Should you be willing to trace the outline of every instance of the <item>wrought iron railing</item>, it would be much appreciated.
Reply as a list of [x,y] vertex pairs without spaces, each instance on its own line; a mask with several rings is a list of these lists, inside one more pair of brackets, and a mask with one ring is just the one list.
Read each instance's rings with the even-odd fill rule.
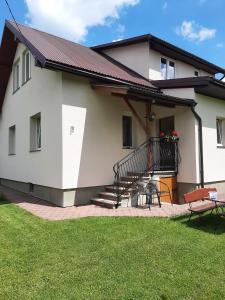
[[[178,140],[173,141],[160,138],[156,137],[157,138],[151,138],[142,144],[133,151],[119,161],[113,166],[113,170],[115,175],[115,183],[117,187],[116,193],[118,205],[122,196],[129,191],[129,190],[135,182],[140,181],[141,178],[146,176],[150,173],[154,176],[154,172],[161,171],[170,171],[178,174],[178,166],[180,159],[178,148]],[[129,176],[129,182],[127,179],[127,185],[122,188],[120,182],[125,180]],[[133,177],[130,176],[133,174]]]

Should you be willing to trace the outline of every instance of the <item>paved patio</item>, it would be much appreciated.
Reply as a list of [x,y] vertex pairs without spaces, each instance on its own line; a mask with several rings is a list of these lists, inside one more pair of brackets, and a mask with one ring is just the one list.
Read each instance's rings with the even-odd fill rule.
[[157,206],[151,206],[151,210],[144,208],[127,208],[109,209],[93,205],[89,205],[77,207],[71,207],[63,208],[55,206],[55,205],[26,194],[14,190],[6,187],[0,186],[0,190],[7,199],[11,202],[15,204],[36,216],[48,220],[57,220],[76,219],[86,217],[106,216],[111,217],[171,217],[181,215],[187,213],[187,205],[178,205],[162,204],[161,209]]

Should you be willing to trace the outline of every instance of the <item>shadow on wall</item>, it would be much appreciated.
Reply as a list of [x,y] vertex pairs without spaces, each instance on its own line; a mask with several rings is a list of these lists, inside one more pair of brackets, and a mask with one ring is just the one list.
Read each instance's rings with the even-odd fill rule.
[[216,235],[218,235],[225,234],[225,218],[223,218],[218,215],[214,212],[212,215],[209,213],[199,216],[193,216],[191,220],[189,221],[188,222],[189,216],[189,215],[177,217],[172,219],[174,222],[178,222],[183,224],[184,226],[211,234]]

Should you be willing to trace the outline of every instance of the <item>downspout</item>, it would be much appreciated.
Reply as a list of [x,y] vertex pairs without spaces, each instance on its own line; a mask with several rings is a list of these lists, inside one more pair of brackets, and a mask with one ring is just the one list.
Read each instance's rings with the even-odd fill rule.
[[195,107],[196,103],[195,105],[191,106],[191,110],[194,115],[194,116],[198,123],[198,134],[199,152],[199,164],[200,180],[201,188],[204,188],[204,167],[203,150],[203,142],[202,125],[202,120],[199,114],[196,112]]

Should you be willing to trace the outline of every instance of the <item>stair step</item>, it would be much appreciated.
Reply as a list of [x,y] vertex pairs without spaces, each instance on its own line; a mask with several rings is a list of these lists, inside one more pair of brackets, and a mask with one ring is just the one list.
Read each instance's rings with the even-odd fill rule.
[[123,181],[134,181],[140,177],[136,176],[133,176],[129,175],[131,176],[124,176],[120,178],[122,182]]
[[127,175],[130,176],[137,176],[139,177],[146,174],[143,172],[127,172]]
[[132,186],[133,182],[127,181],[119,181],[118,184],[120,187],[127,187]]
[[[103,192],[99,193],[99,196],[104,199],[108,199],[113,201],[117,201],[117,194],[115,193],[106,192]],[[129,198],[129,194],[126,193],[126,194],[121,195],[120,198],[122,199]]]
[[[117,191],[121,191],[120,192],[126,189],[124,188],[126,187],[118,186],[120,187],[116,186],[108,186],[107,188],[106,186],[106,191],[111,192],[115,193],[113,192]],[[126,190],[128,191],[126,192],[131,192],[135,189],[132,188],[130,188]]]
[[115,203],[117,202],[112,200],[101,198],[93,198],[92,197],[91,202],[96,205],[105,207],[113,209],[114,208],[115,208],[117,203]]

